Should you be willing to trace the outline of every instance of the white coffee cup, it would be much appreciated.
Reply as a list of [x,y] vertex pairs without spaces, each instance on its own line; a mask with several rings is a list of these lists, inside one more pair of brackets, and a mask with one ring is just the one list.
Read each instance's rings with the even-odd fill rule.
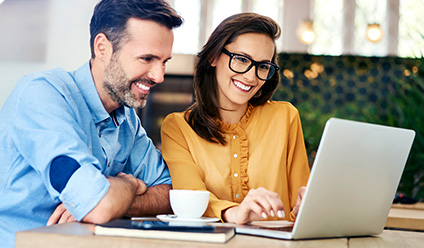
[[209,201],[209,197],[210,193],[209,191],[187,190],[183,190],[175,189],[170,191],[170,201],[171,207],[174,213],[177,217],[186,218],[199,218],[203,215],[207,208]]

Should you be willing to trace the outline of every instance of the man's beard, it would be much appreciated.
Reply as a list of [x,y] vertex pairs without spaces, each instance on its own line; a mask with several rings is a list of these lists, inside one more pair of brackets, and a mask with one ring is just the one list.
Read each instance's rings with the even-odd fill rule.
[[137,81],[138,82],[142,82],[151,85],[155,83],[148,79],[143,79],[130,80],[126,75],[121,65],[118,61],[117,55],[113,53],[110,63],[106,68],[104,74],[103,81],[104,79],[104,87],[107,93],[111,96],[112,100],[122,105],[132,108],[142,108],[146,105],[147,99],[147,95],[141,95],[138,99],[136,96],[131,90],[132,84]]

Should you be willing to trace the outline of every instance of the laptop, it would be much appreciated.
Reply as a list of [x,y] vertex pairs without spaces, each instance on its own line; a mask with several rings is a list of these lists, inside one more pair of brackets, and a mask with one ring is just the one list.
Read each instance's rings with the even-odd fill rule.
[[265,228],[245,225],[236,227],[236,233],[270,237],[281,239],[306,239],[378,235],[383,231],[398,185],[412,145],[415,134],[413,130],[385,126],[335,118],[331,118],[326,123],[302,203],[296,221],[290,230],[283,231],[278,228],[265,229]]

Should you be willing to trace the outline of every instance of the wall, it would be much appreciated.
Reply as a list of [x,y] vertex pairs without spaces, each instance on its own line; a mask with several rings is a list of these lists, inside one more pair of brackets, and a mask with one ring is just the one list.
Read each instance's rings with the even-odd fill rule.
[[91,17],[92,11],[97,0],[63,0],[59,1],[55,0],[39,0],[35,1],[27,0],[6,0],[0,7],[0,31],[2,35],[0,42],[0,107],[1,107],[19,78],[26,74],[41,70],[45,70],[60,66],[68,70],[72,70],[77,68],[89,59],[89,33],[88,24]]
[[[94,7],[98,0],[5,0],[0,6],[0,88],[0,108],[19,78],[28,73],[60,67],[70,70],[76,69],[90,58],[89,41],[89,22]],[[284,30],[293,30],[299,22],[309,15],[310,9],[310,0],[283,0],[286,7]],[[167,74],[178,74],[186,75],[191,74],[195,55],[183,55],[175,54],[167,67]],[[282,34],[287,44],[283,49],[287,51],[306,52],[307,47],[299,43],[295,36]]]
[[[0,108],[18,81],[24,75],[42,70],[46,70],[56,67],[60,67],[70,70],[76,69],[90,59],[89,36],[89,24],[92,13],[97,0],[12,0],[6,0],[0,7],[0,30],[1,34],[0,45]],[[194,55],[174,55],[167,68],[167,73],[178,74],[191,74],[194,61]]]

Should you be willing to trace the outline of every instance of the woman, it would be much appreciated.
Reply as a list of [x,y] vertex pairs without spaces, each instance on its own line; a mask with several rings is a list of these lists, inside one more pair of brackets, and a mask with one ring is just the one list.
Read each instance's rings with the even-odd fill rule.
[[289,103],[269,101],[279,83],[279,69],[276,63],[277,55],[275,41],[280,36],[280,26],[270,18],[254,13],[243,13],[231,16],[222,22],[211,35],[208,41],[198,55],[194,79],[195,102],[186,112],[170,114],[164,121],[162,127],[162,150],[164,158],[169,167],[174,189],[207,190],[211,192],[210,202],[205,216],[217,217],[224,221],[242,224],[256,220],[284,218],[294,220],[298,210],[309,175],[309,169],[298,110]]

